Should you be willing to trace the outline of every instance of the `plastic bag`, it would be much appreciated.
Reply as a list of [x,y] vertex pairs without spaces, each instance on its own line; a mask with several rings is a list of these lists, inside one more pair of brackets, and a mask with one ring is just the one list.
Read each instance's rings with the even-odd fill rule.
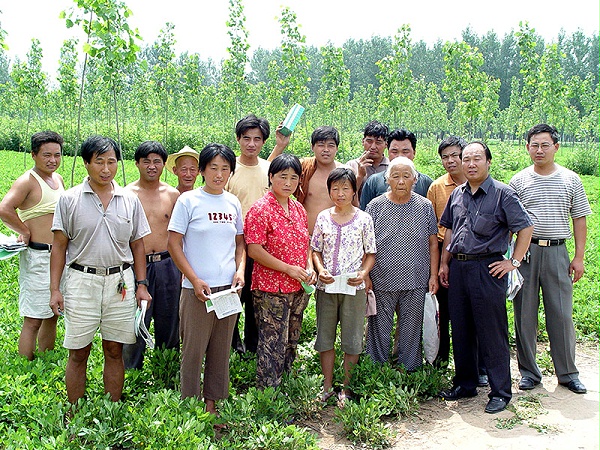
[[425,296],[425,300],[423,322],[423,345],[425,358],[428,363],[432,364],[437,356],[440,342],[439,319],[439,307],[437,299],[435,295],[428,292]]

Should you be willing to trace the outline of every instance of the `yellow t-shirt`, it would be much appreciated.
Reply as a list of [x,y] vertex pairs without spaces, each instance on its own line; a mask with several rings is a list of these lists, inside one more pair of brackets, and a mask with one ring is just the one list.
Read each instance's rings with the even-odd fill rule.
[[253,166],[248,166],[241,163],[237,157],[235,172],[230,178],[224,189],[235,195],[239,200],[242,206],[243,217],[245,218],[247,212],[255,201],[263,197],[268,189],[268,171],[270,163],[264,159],[258,158],[258,164]]

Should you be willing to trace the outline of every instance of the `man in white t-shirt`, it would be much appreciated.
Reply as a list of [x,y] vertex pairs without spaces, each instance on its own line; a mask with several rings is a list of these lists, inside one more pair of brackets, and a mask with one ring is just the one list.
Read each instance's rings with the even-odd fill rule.
[[[523,205],[534,222],[534,229],[528,255],[519,267],[524,279],[522,288],[514,299],[514,314],[518,363],[521,377],[518,388],[529,391],[541,382],[542,374],[536,362],[539,298],[541,288],[552,359],[559,384],[578,394],[586,394],[586,389],[579,379],[579,373],[575,365],[575,333],[572,315],[573,305],[573,283],[578,281],[584,274],[584,256],[587,229],[586,216],[592,212],[580,179],[575,173],[555,163],[555,155],[559,147],[559,133],[555,127],[540,123],[528,131],[526,146],[533,164],[515,175],[510,182],[510,186],[515,189]],[[565,243],[571,236],[569,216],[572,220],[575,243],[575,256],[570,260]]]
[[[276,135],[276,144],[267,160],[260,158],[259,155],[270,134],[270,124],[265,118],[258,118],[253,113],[239,120],[235,127],[236,139],[240,147],[240,154],[236,159],[236,169],[229,179],[224,189],[235,195],[240,201],[244,218],[251,205],[265,194],[268,189],[268,170],[271,160],[283,152],[289,143],[290,136],[285,136],[277,130]],[[253,264],[253,259],[246,257],[245,286],[242,291],[241,300],[245,307],[244,340],[242,344],[237,326],[235,327],[232,345],[234,349],[242,353],[246,350],[256,352],[258,336],[250,287]]]

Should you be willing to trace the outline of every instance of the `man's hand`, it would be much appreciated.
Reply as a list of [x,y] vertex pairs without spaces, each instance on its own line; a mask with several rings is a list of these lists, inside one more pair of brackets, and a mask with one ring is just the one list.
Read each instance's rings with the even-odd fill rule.
[[373,160],[369,158],[369,152],[367,149],[361,156],[358,160],[358,174],[363,177],[366,175],[366,168],[373,165]]
[[509,259],[502,259],[504,260],[494,262],[489,265],[490,270],[489,272],[492,277],[502,278],[506,274],[516,268]]
[[51,292],[50,302],[49,305],[53,312],[56,316],[63,315],[64,311],[64,300],[63,296],[61,292],[57,290]]
[[575,258],[571,261],[571,262],[569,266],[569,274],[572,279],[573,283],[574,283],[581,279],[584,273],[584,265],[583,260]]
[[439,270],[438,275],[440,282],[440,283],[443,287],[448,288],[449,286],[449,267],[447,263],[442,262],[441,261]]
[[135,293],[135,297],[137,302],[138,307],[141,307],[141,302],[144,300],[148,301],[148,306],[152,300],[152,298],[148,291],[146,286],[142,284],[138,285]]

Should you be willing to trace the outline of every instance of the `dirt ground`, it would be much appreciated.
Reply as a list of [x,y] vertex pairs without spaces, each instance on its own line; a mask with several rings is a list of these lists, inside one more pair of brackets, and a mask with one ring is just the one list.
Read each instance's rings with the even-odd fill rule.
[[[555,376],[544,376],[541,384],[531,391],[518,391],[518,373],[515,356],[512,355],[513,398],[507,410],[495,415],[485,414],[484,409],[488,399],[486,388],[480,388],[478,397],[451,402],[435,399],[422,404],[418,415],[391,424],[395,437],[391,449],[443,449],[561,449],[599,449],[599,354],[597,345],[583,344],[577,346],[577,364],[581,380],[587,388],[587,393],[583,395],[574,394],[564,387],[558,385]],[[320,422],[310,425],[319,435],[319,448],[334,450],[364,448],[353,444],[344,438],[340,424],[333,420],[336,407],[332,405],[325,408]],[[531,419],[510,429],[498,427],[499,423],[516,417],[516,407],[522,412],[520,397],[533,395],[538,397],[541,403]]]

